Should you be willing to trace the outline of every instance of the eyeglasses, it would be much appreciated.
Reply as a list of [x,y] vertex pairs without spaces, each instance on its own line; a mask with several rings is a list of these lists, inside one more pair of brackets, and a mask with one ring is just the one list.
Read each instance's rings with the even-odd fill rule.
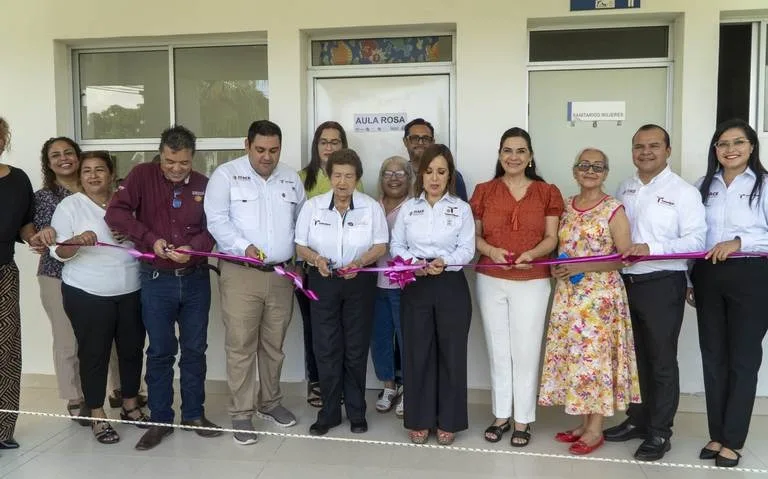
[[408,141],[413,144],[429,144],[433,143],[434,139],[432,136],[427,135],[423,136],[415,135],[411,135],[407,137]]
[[394,171],[387,170],[382,173],[383,178],[388,179],[394,178],[399,179],[403,179],[407,176],[406,172],[402,170]]
[[323,148],[330,145],[330,146],[335,147],[339,146],[342,144],[341,140],[336,139],[332,140],[327,140],[321,139],[318,143],[319,147]]
[[177,209],[181,207],[182,205],[182,199],[180,198],[182,191],[182,187],[178,187],[173,189],[173,197],[172,202],[171,204],[172,208]]
[[605,165],[599,164],[592,164],[583,162],[576,165],[575,168],[582,172],[589,172],[590,168],[594,173],[602,173],[608,169]]
[[714,144],[715,149],[723,151],[733,148],[739,149],[750,143],[747,139],[737,139],[732,141],[719,141]]

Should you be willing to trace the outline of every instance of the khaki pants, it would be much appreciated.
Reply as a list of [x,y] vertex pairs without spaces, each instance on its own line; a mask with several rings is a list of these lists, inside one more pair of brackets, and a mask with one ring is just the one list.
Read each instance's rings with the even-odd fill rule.
[[[256,408],[262,411],[270,411],[279,405],[282,398],[280,387],[281,370],[284,358],[283,343],[293,312],[293,286],[291,281],[272,272],[264,272],[221,260],[219,265],[221,272],[219,280],[222,315],[225,328],[225,347],[227,362],[227,376],[231,397],[229,412],[232,417],[237,419],[250,417]],[[256,368],[258,368],[258,397],[256,391]]]
[[74,335],[71,323],[63,308],[61,288],[61,279],[41,275],[37,277],[40,289],[40,296],[43,307],[46,312],[52,327],[54,368],[57,380],[59,395],[61,399],[72,401],[83,398],[81,388],[76,339]]

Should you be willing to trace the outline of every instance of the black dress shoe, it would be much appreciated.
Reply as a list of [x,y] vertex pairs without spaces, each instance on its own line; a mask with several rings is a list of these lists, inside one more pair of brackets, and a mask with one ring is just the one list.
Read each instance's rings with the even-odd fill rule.
[[0,450],[4,450],[17,449],[20,447],[18,443],[12,438],[10,438],[6,440],[0,440]]
[[635,453],[634,457],[639,460],[646,461],[653,461],[661,459],[671,448],[671,443],[669,439],[666,439],[660,436],[651,436],[644,440]]
[[350,431],[353,433],[366,433],[368,430],[368,426],[367,421],[364,419],[360,421],[351,421]]
[[143,451],[151,449],[155,447],[167,436],[174,432],[174,428],[169,426],[151,426],[147,431],[140,439],[136,445],[135,449]]
[[331,425],[318,421],[310,426],[309,430],[309,434],[315,436],[321,436],[327,434],[331,428],[338,426],[340,423],[333,424]]
[[705,447],[703,448],[702,448],[699,455],[699,459],[704,460],[709,460],[714,459],[718,456],[719,452],[719,451],[709,449]]
[[717,467],[724,467],[729,468],[738,466],[741,455],[738,451],[732,451],[738,456],[734,459],[728,458],[723,456],[718,453],[715,458],[715,463]]
[[198,435],[202,437],[209,438],[220,436],[223,432],[219,430],[210,430],[213,429],[221,429],[221,427],[210,421],[204,416],[199,419],[191,420],[186,420],[181,422],[181,426],[190,426],[195,427],[210,428],[208,429],[194,429],[194,432]]
[[603,434],[605,441],[612,442],[623,442],[628,440],[641,438],[645,439],[647,435],[647,429],[644,427],[632,425],[629,418],[620,424],[607,429],[603,431]]

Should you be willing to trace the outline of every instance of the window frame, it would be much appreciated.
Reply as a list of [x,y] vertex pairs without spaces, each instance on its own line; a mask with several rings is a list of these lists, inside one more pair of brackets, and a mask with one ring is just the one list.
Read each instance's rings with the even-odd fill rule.
[[[169,126],[176,123],[175,73],[175,57],[174,53],[176,49],[216,47],[257,46],[269,47],[265,38],[235,40],[231,39],[203,42],[181,40],[177,41],[147,42],[138,41],[125,45],[104,46],[92,45],[71,45],[67,54],[71,63],[70,86],[72,97],[72,117],[75,139],[84,151],[100,149],[125,152],[157,151],[161,131],[157,131],[157,137],[117,139],[84,139],[82,133],[82,122],[80,72],[80,54],[158,51],[166,51],[168,55],[169,83]],[[237,137],[219,137],[197,138],[196,151],[243,150],[245,135]],[[267,48],[267,59],[270,52]]]

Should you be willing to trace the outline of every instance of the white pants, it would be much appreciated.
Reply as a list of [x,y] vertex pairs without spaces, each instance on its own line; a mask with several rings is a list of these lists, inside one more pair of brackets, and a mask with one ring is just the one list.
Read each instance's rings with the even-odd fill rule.
[[501,279],[478,273],[476,283],[477,299],[482,317],[489,357],[492,394],[492,409],[496,418],[512,418],[512,405],[514,401],[514,421],[525,424],[535,422],[536,402],[539,384],[541,348],[551,289],[550,279],[524,280],[520,281]]

